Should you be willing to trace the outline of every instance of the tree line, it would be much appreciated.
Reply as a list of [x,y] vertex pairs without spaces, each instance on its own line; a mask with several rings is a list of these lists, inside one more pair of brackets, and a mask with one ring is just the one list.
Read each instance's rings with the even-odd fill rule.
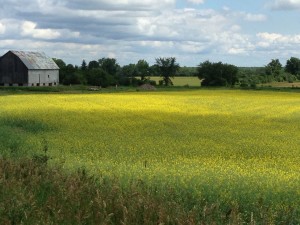
[[[278,59],[272,59],[270,63],[263,67],[251,68],[244,68],[233,65],[220,62],[215,62],[205,61],[201,63],[196,67],[181,67],[176,61],[176,57],[161,57],[155,59],[155,64],[150,66],[146,60],[142,59],[135,64],[131,64],[120,66],[115,58],[102,58],[98,60],[93,60],[87,63],[84,59],[79,67],[71,64],[67,64],[61,59],[54,59],[60,70],[60,83],[65,85],[76,84],[80,84],[105,87],[114,85],[135,86],[141,85],[147,83],[154,85],[164,85],[166,86],[173,85],[171,78],[175,76],[197,76],[201,81],[201,86],[232,86],[239,85],[243,87],[254,86],[260,83],[266,83],[274,81],[285,81],[292,82],[300,80],[300,58],[292,57],[287,61],[284,67]],[[150,78],[154,76],[162,77],[158,84]]]

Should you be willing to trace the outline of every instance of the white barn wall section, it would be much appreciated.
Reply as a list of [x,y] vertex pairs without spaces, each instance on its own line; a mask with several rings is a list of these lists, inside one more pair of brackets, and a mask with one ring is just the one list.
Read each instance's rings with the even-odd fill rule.
[[59,84],[59,70],[29,70],[28,73],[28,86],[55,86]]

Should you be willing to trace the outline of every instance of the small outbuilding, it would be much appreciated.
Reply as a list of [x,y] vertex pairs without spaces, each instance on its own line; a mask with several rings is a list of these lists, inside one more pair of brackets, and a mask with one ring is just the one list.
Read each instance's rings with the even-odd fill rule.
[[0,58],[0,86],[55,86],[59,84],[59,68],[53,60],[53,59],[47,56],[41,52],[35,52],[13,51],[9,51]]

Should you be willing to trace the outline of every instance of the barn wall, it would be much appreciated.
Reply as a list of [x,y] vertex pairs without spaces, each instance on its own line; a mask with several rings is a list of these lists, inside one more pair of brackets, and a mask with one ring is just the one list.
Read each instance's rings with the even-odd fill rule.
[[1,57],[0,64],[0,85],[4,85],[22,84],[26,84],[28,76],[27,75],[28,70],[27,68],[19,58],[10,52],[8,52],[8,53]]
[[28,75],[28,86],[54,86],[59,84],[59,70],[29,70]]

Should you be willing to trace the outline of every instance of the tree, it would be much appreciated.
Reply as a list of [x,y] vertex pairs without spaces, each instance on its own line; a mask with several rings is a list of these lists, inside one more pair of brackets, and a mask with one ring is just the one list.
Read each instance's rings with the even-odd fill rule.
[[265,67],[266,71],[267,76],[268,75],[271,75],[275,77],[281,76],[280,75],[282,69],[282,65],[279,60],[280,59],[272,59],[270,63]]
[[136,65],[134,64],[130,64],[123,66],[121,70],[122,76],[127,77],[134,77],[136,75],[135,71]]
[[116,59],[112,58],[103,58],[98,60],[99,66],[99,67],[105,71],[109,74],[113,76],[116,76],[118,71],[120,68],[119,64],[117,63]]
[[59,71],[59,79],[60,83],[63,83],[64,78],[65,79],[67,72],[67,68],[66,68],[67,66],[65,62],[61,59],[52,58],[54,59],[52,60],[56,63],[60,70]]
[[85,71],[86,69],[87,71],[87,64],[85,60],[83,60],[81,66],[81,70]]
[[106,87],[115,83],[115,80],[113,76],[107,73],[107,72],[100,68],[95,68],[93,69],[88,71],[87,76],[87,82],[89,85],[93,85],[97,86]]
[[170,78],[173,78],[176,73],[180,67],[178,63],[176,63],[176,58],[174,57],[171,57],[167,58],[156,58],[156,65],[161,77],[163,77],[163,82],[167,87],[169,84],[173,85],[173,84]]
[[197,67],[189,67],[183,66],[185,67],[181,67],[178,71],[177,76],[197,76]]
[[299,78],[300,72],[300,59],[295,57],[291,57],[287,62],[285,67],[285,71],[294,75],[298,75]]
[[88,69],[90,70],[99,68],[99,62],[94,60],[90,61],[88,65]]
[[198,79],[203,80],[201,84],[203,86],[221,86],[234,85],[237,81],[238,80],[237,76],[238,72],[238,68],[236,66],[229,64],[224,64],[221,62],[216,63],[212,63],[208,61],[199,64],[198,69]]
[[52,58],[54,59],[53,60],[60,69],[64,68],[65,66],[66,68],[66,63],[61,59]]
[[139,60],[137,64],[136,65],[136,75],[142,78],[140,79],[143,81],[145,80],[147,76],[150,76],[150,71],[148,62],[144,60]]
[[131,85],[134,83],[132,82],[136,80],[135,77],[135,66],[137,65],[133,64],[129,64],[127,65],[126,65],[122,67],[120,75],[119,84],[124,85],[126,86]]

